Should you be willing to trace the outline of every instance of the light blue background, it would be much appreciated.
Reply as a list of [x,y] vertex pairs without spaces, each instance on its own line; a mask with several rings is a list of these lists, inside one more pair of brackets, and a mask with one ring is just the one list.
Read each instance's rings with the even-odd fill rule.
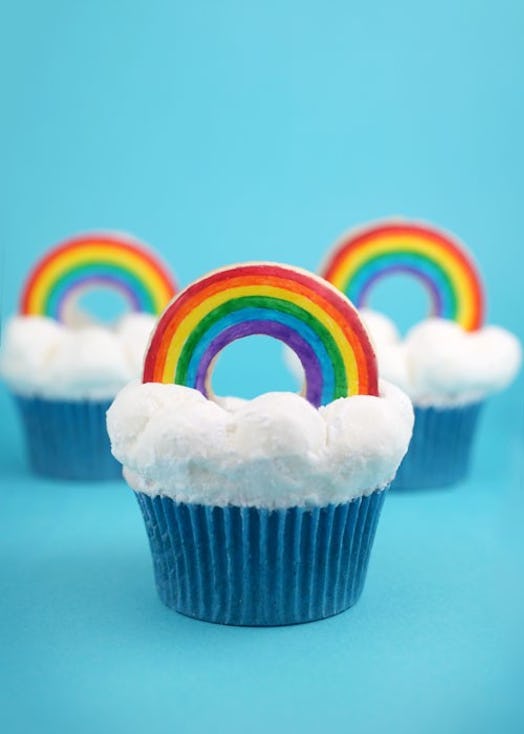
[[[522,94],[524,11],[521,2],[275,2],[101,2],[22,1],[3,4],[0,20],[0,69],[2,74],[0,239],[3,245],[1,304],[3,317],[14,311],[21,283],[33,261],[51,244],[72,233],[93,228],[126,229],[152,244],[170,261],[182,285],[211,268],[240,260],[263,258],[292,262],[315,269],[329,244],[349,225],[395,213],[434,221],[456,232],[473,249],[485,277],[489,318],[524,337],[522,282],[524,130],[524,99]],[[388,498],[364,595],[355,609],[334,619],[303,627],[261,630],[221,628],[185,619],[164,609],[155,597],[144,532],[131,494],[123,485],[75,486],[32,480],[25,469],[17,418],[4,389],[1,393],[0,631],[1,635],[0,723],[6,732],[281,732],[515,732],[524,730],[523,676],[522,380],[491,401],[483,417],[472,481],[454,491]],[[219,376],[221,389],[245,394],[288,385],[278,349],[256,342],[225,355]],[[418,289],[398,281],[377,294],[405,327],[425,304]]]

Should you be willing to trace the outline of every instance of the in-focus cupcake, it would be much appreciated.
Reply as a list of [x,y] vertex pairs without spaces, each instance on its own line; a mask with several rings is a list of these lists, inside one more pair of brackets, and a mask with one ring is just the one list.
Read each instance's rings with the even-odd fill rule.
[[[73,479],[109,479],[121,476],[121,466],[112,457],[105,421],[105,414],[113,398],[123,386],[140,375],[147,344],[158,315],[176,291],[174,283],[167,269],[149,249],[128,236],[96,233],[74,238],[50,250],[34,267],[22,291],[19,313],[7,323],[0,355],[0,372],[15,398],[22,420],[31,468],[35,473],[49,477]],[[101,324],[80,308],[79,297],[92,288],[109,288],[121,294],[129,304],[129,312],[112,324]]]
[[[321,270],[322,276],[346,293],[359,310],[376,350],[380,375],[402,388],[412,399],[415,409],[415,426],[410,447],[392,486],[399,489],[430,488],[449,485],[466,478],[469,471],[471,451],[479,414],[486,397],[508,386],[517,373],[521,359],[520,343],[510,332],[496,326],[483,326],[484,314],[483,288],[477,268],[470,254],[452,237],[425,224],[394,220],[375,224],[350,232],[336,244]],[[384,315],[366,308],[369,294],[377,282],[394,273],[409,274],[420,281],[428,291],[431,303],[431,316],[416,325],[402,338],[393,322]]]
[[[375,355],[358,315],[346,297],[321,278],[289,266],[267,263],[250,263],[217,270],[192,284],[173,300],[162,315],[151,340],[145,362],[143,380],[129,385],[117,396],[107,415],[113,454],[124,466],[124,474],[141,507],[150,544],[158,593],[165,605],[192,617],[218,623],[244,625],[274,625],[307,622],[339,613],[357,601],[364,583],[369,556],[384,496],[410,441],[413,417],[410,401],[399,389],[385,382],[378,385]],[[210,385],[212,367],[221,350],[234,340],[255,334],[269,335],[287,344],[301,361],[306,377],[303,397],[292,393],[268,393],[249,401],[214,398]]]

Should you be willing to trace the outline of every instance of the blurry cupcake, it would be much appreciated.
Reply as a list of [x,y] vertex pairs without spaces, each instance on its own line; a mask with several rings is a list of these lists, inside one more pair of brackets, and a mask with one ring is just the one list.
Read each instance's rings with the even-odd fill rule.
[[[107,479],[121,476],[121,468],[111,455],[105,422],[105,413],[116,393],[126,384],[140,374],[147,344],[158,315],[174,294],[175,288],[169,272],[153,253],[127,235],[94,233],[72,239],[51,250],[36,264],[23,289],[19,314],[7,322],[0,354],[0,373],[14,396],[22,419],[31,467],[36,474],[71,479]],[[112,289],[123,295],[131,311],[110,325],[99,323],[80,308],[79,297],[87,290],[100,287]]]
[[[251,263],[217,270],[190,285],[171,302],[158,322],[145,359],[143,382],[130,384],[118,395],[108,413],[108,429],[115,457],[124,464],[124,475],[139,501],[150,543],[157,589],[163,603],[186,615],[217,623],[245,625],[274,625],[306,622],[336,614],[356,602],[363,587],[371,547],[385,493],[406,450],[411,435],[413,416],[410,401],[399,389],[385,382],[378,385],[375,355],[355,309],[343,295],[317,276],[288,266],[266,263]],[[254,334],[269,335],[284,342],[297,354],[306,375],[304,394],[268,393],[249,401],[214,398],[209,380],[217,356],[231,341]]]
[[[409,451],[399,470],[393,486],[399,489],[428,488],[450,485],[468,476],[473,439],[482,405],[489,395],[506,387],[515,377],[521,361],[520,343],[512,334],[498,327],[483,326],[484,310],[483,289],[475,263],[463,246],[451,237],[424,224],[397,220],[375,224],[350,232],[336,244],[321,270],[323,277],[345,292],[358,308],[375,347],[381,376],[401,387],[412,399],[415,409],[415,427]],[[410,274],[426,287],[431,301],[431,316],[417,324],[402,338],[393,322],[384,315],[366,308],[368,297],[375,284],[383,278],[396,273]]]

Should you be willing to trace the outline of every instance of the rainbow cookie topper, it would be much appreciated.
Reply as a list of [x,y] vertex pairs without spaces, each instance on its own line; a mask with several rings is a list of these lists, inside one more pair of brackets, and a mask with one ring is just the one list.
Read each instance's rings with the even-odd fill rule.
[[477,330],[483,323],[483,291],[479,273],[473,260],[464,247],[449,236],[427,225],[400,220],[389,222],[379,222],[344,236],[328,257],[321,272],[323,277],[345,293],[358,309],[365,305],[372,287],[382,278],[395,273],[407,273],[422,281],[429,292],[432,305],[432,315],[456,321],[466,330]]
[[84,290],[96,287],[109,287],[121,293],[127,301],[131,310],[159,315],[175,292],[175,284],[165,265],[147,248],[130,237],[118,234],[100,234],[94,233],[73,238],[50,250],[36,265],[27,280],[21,296],[20,311],[23,315],[34,315],[47,316],[59,321],[66,321],[70,309]]
[[315,406],[327,404],[338,398],[354,394],[378,395],[376,360],[369,339],[357,313],[346,297],[318,276],[289,266],[263,262],[227,267],[204,276],[178,294],[162,314],[152,338],[145,361],[143,382],[179,383],[199,390],[206,396],[211,393],[210,380],[214,362],[222,349],[237,339],[255,334],[271,336],[282,341],[295,351],[302,363],[306,375],[305,396]]

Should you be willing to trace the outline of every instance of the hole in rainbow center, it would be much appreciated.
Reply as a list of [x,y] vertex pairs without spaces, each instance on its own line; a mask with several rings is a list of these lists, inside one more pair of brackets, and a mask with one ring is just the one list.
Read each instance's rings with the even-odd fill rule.
[[214,394],[221,396],[230,396],[250,399],[264,393],[278,391],[299,392],[301,388],[299,381],[286,366],[283,354],[284,347],[282,342],[269,336],[259,335],[252,335],[237,340],[228,345],[218,356],[211,378],[211,386]]
[[71,322],[77,317],[86,316],[95,321],[109,324],[114,322],[119,318],[130,311],[130,305],[124,295],[114,288],[109,286],[98,285],[87,288],[72,298],[68,306],[67,320]]
[[386,276],[376,281],[371,287],[368,293],[365,305],[366,307],[382,313],[392,320],[396,325],[400,332],[404,334],[409,328],[429,316],[432,311],[433,306],[430,293],[422,281],[413,275],[402,273],[394,273]]

